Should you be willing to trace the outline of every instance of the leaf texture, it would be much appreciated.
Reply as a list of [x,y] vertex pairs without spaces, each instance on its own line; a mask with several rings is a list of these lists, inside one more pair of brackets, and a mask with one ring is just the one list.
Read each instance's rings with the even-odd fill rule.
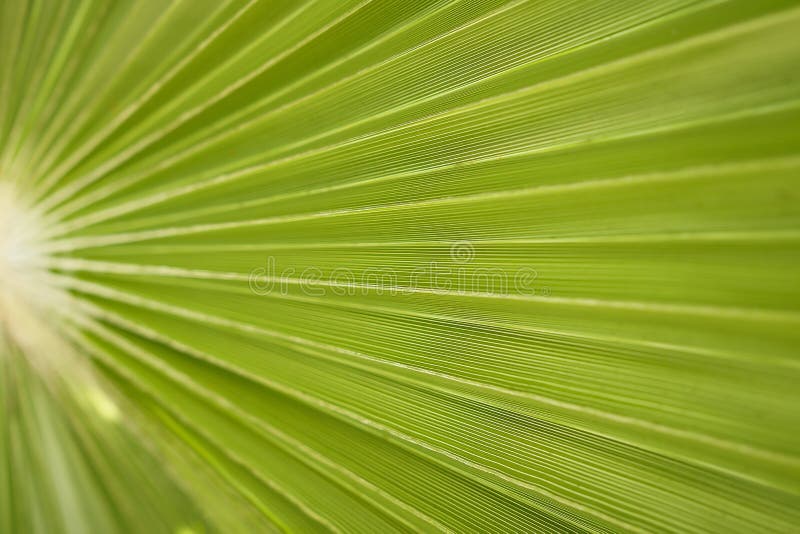
[[2,342],[0,529],[4,532],[742,532],[792,532],[800,525],[800,51],[800,6],[792,0],[501,0],[67,0],[8,0],[0,3],[0,235],[8,252],[0,260]]

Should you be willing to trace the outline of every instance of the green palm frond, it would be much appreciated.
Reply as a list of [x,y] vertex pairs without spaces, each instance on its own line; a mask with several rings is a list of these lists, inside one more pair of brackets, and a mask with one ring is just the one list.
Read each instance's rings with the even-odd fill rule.
[[1,532],[562,532],[791,532],[800,526],[800,8],[791,0],[224,0],[4,0],[0,5],[0,527]]

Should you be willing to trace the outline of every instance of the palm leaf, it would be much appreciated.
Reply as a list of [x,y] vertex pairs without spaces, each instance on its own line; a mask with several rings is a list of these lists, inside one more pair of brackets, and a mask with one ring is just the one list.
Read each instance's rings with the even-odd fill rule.
[[9,0],[0,5],[0,223],[2,292],[0,530],[9,532],[500,531],[792,531],[800,522],[800,307],[800,76],[800,9],[790,0],[664,0],[659,2],[560,0],[239,0],[215,1]]

